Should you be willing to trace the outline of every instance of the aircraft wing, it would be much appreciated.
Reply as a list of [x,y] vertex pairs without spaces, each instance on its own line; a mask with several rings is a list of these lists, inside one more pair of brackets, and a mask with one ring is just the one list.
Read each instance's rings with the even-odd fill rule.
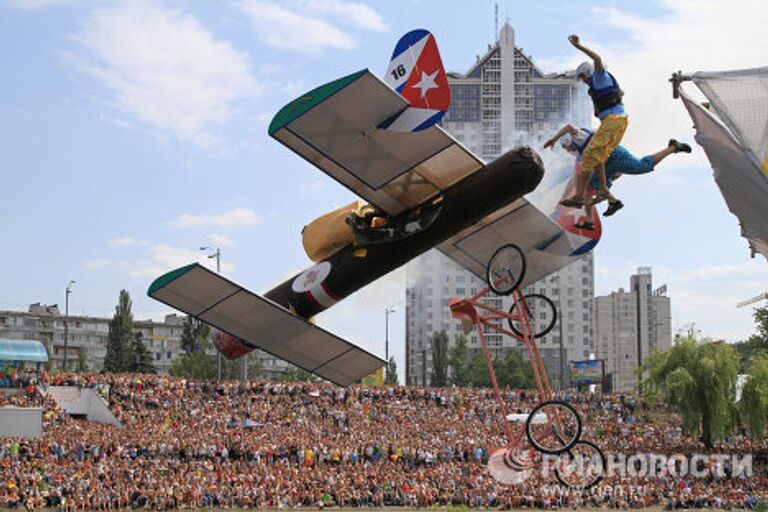
[[725,72],[695,73],[691,78],[711,102],[710,110],[695,101],[681,89],[680,96],[694,123],[696,131],[695,139],[703,148],[712,167],[714,177],[729,210],[738,218],[742,235],[748,242],[753,256],[758,252],[768,259],[768,177],[768,67]]
[[261,349],[340,386],[348,386],[386,364],[384,360],[339,337],[312,324],[275,303],[246,289],[196,263],[170,272],[156,279],[149,288],[148,295],[237,338],[248,347]]
[[525,256],[526,268],[522,286],[528,285],[576,260],[595,246],[600,236],[599,219],[595,231],[589,233],[574,227],[573,224],[583,218],[583,211],[579,209],[559,207],[552,218],[545,214],[531,202],[523,197],[508,206],[489,215],[476,224],[466,229],[439,245],[438,249],[450,258],[480,278],[485,280],[487,264],[497,249],[504,244],[512,243],[518,246]]
[[285,106],[274,117],[269,128],[270,135],[367,201],[393,216],[422,204],[465,177],[483,167],[483,163],[437,125],[418,131],[395,131],[382,128],[410,106],[403,97],[366,69],[316,88]]

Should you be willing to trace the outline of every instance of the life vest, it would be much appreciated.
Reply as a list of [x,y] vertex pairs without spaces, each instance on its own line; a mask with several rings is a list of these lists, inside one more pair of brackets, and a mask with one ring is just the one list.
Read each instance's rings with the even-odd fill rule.
[[579,155],[583,154],[584,149],[586,148],[594,134],[595,133],[591,130],[583,128],[579,130],[585,132],[589,135],[586,136],[581,144],[577,143],[575,139],[572,138],[571,146],[574,151],[578,152]]
[[591,83],[588,90],[594,106],[594,114],[599,117],[599,114],[604,111],[621,103],[622,101],[623,92],[620,88],[618,83],[613,75],[606,71],[612,82],[612,84],[596,90]]

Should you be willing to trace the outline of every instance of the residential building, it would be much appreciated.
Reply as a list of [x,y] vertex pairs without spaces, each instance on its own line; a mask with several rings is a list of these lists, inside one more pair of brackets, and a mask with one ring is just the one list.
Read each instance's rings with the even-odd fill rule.
[[651,353],[657,350],[667,350],[672,344],[670,298],[666,296],[666,284],[653,291],[651,267],[641,267],[630,279],[630,288],[627,292],[622,288],[606,296],[595,297],[595,327],[596,337],[595,358],[605,360],[605,369],[608,388],[614,391],[628,392],[637,391],[640,377],[636,371]]
[[[538,148],[566,122],[588,127],[591,123],[591,104],[583,84],[576,80],[574,71],[546,74],[516,45],[514,29],[506,22],[499,32],[498,41],[464,73],[448,73],[452,93],[451,106],[441,125],[471,151],[488,162],[516,145],[528,143]],[[485,286],[483,282],[458,266],[436,251],[431,251],[411,262],[407,267],[406,360],[406,382],[416,385],[429,385],[432,368],[430,340],[433,334],[442,330],[448,332],[451,340],[460,330],[460,324],[449,317],[448,302],[449,297],[463,297],[477,292]],[[554,386],[568,387],[568,361],[587,358],[594,349],[592,334],[592,300],[594,296],[593,259],[590,253],[567,267],[542,279],[526,288],[526,293],[544,293],[555,302],[559,319],[553,330],[539,340],[543,359]],[[511,348],[521,348],[516,339],[489,332],[487,338],[492,354],[500,356]],[[508,310],[513,306],[511,297],[488,297],[486,301],[499,309]],[[476,334],[469,335],[470,349],[480,350]]]
[[[0,311],[0,338],[36,340],[43,342],[48,349],[51,368],[55,370],[63,369],[64,359],[65,332],[67,336],[67,365],[70,370],[78,369],[83,361],[90,371],[100,371],[106,352],[110,318],[91,317],[83,315],[62,315],[57,305],[46,305],[37,303],[29,306],[28,311]],[[166,316],[163,322],[154,322],[150,320],[134,320],[133,324],[135,333],[140,333],[143,342],[152,356],[155,367],[162,373],[167,373],[170,366],[182,351],[180,346],[184,317],[172,314]],[[68,328],[65,330],[65,325],[68,320]]]

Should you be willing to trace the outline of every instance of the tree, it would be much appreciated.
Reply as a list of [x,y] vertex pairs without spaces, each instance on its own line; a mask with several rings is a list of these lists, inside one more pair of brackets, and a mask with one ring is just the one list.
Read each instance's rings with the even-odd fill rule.
[[643,392],[649,400],[661,400],[678,412],[683,417],[683,429],[691,436],[700,436],[707,447],[713,447],[714,442],[730,432],[733,426],[735,414],[735,386],[739,364],[737,352],[733,347],[722,342],[698,341],[692,329],[687,336],[678,337],[677,342],[669,351],[652,353],[640,370],[645,376],[643,383]]
[[[535,388],[535,382],[530,364],[520,354],[517,350],[508,349],[503,359],[497,357],[491,361],[499,388],[526,389]],[[485,358],[482,351],[478,349],[469,361],[468,370],[468,382],[471,387],[491,387],[492,383]]]
[[88,367],[86,353],[82,346],[78,351],[77,367],[77,371],[82,373],[89,372]]
[[768,356],[761,356],[752,360],[748,376],[746,381],[742,390],[742,396],[739,404],[743,415],[747,418],[751,434],[758,439],[764,439],[768,422]]
[[397,373],[397,364],[393,355],[389,360],[387,365],[385,378],[384,385],[392,385],[396,386],[399,385],[399,381]]
[[130,354],[132,358],[132,361],[128,369],[129,371],[137,373],[145,373],[152,374],[157,373],[157,370],[153,363],[152,356],[143,342],[141,333],[136,332],[131,347]]
[[503,360],[496,359],[493,363],[499,387],[508,387],[514,389],[530,389],[535,387],[535,381],[532,369],[530,363],[524,359],[518,350],[509,349],[506,354]]
[[133,327],[133,319],[131,311],[131,302],[129,294],[126,290],[121,290],[119,296],[118,304],[115,309],[115,314],[109,324],[109,331],[107,345],[107,350],[104,362],[104,370],[108,372],[120,372],[127,371],[132,365],[132,344],[134,340]]
[[279,376],[278,381],[285,382],[316,382],[319,380],[316,376],[309,372],[305,370],[292,365],[290,365],[288,369]]
[[[181,345],[184,352],[173,363],[169,369],[170,375],[205,380],[213,380],[218,375],[216,349],[211,342],[211,329],[209,325],[188,316],[185,321],[182,334]],[[242,366],[242,358],[231,359],[221,356],[221,380],[239,380]],[[248,355],[248,379],[255,379],[261,372],[261,362],[255,350]]]
[[184,377],[202,380],[210,380],[215,379],[217,374],[215,356],[208,354],[204,351],[200,350],[192,353],[185,353],[176,358],[169,369],[169,373],[173,376],[180,377]]
[[431,341],[432,355],[432,372],[430,378],[431,387],[445,387],[448,383],[447,375],[448,365],[448,337],[445,331],[440,331],[433,334]]
[[454,345],[449,349],[448,362],[450,370],[450,383],[459,387],[465,387],[469,385],[469,352],[467,346],[467,340],[463,333],[455,336],[454,341]]
[[469,360],[468,367],[468,384],[472,387],[491,387],[491,382],[490,375],[488,371],[487,364],[484,356],[482,350],[476,350]]
[[181,348],[186,353],[193,353],[208,348],[211,329],[209,325],[190,316],[187,316],[184,322],[181,340]]

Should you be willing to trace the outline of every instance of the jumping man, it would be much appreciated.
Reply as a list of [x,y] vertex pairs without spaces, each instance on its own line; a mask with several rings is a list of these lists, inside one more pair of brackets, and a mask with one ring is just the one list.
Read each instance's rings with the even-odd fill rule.
[[600,119],[600,126],[583,150],[582,171],[577,178],[576,191],[573,197],[562,200],[560,204],[573,207],[584,206],[587,202],[586,191],[587,183],[595,170],[598,174],[600,188],[595,198],[595,203],[607,199],[610,203],[604,215],[611,215],[623,207],[623,203],[614,197],[608,189],[605,176],[604,163],[620,142],[626,130],[628,121],[622,101],[623,94],[614,76],[605,70],[601,57],[593,51],[580,44],[578,35],[570,35],[568,38],[572,45],[591,58],[592,62],[584,62],[578,66],[576,73],[578,78],[585,82],[589,87],[588,92],[593,102],[595,116]]
[[[619,143],[604,163],[604,176],[606,188],[610,189],[613,181],[619,178],[622,174],[637,175],[649,173],[653,171],[656,165],[669,155],[678,152],[691,153],[691,147],[674,139],[670,139],[666,148],[638,159]],[[594,136],[594,132],[586,128],[578,128],[568,123],[560,129],[554,136],[545,142],[544,148],[553,148],[556,142],[562,138],[561,146],[566,150],[576,155],[577,161],[583,161],[583,153],[590,141]],[[590,230],[594,229],[592,204],[588,200],[585,204],[586,210],[586,220],[582,223],[574,225],[578,228]],[[592,175],[588,182],[587,199],[598,194],[602,184],[596,175]]]

